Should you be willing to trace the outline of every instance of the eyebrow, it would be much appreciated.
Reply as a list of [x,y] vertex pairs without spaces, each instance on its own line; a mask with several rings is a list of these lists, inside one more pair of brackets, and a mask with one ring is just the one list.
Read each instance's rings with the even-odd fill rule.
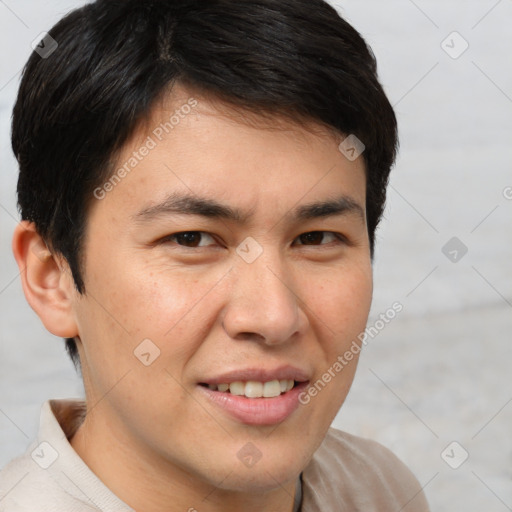
[[[190,194],[173,193],[160,203],[145,207],[133,216],[134,220],[140,223],[146,223],[160,217],[176,214],[181,215],[194,215],[208,218],[228,220],[240,224],[246,224],[254,216],[254,211],[244,211],[221,203],[213,199]],[[365,213],[363,208],[358,202],[346,195],[310,203],[297,207],[285,216],[291,220],[304,221],[351,214],[359,217],[365,222]]]

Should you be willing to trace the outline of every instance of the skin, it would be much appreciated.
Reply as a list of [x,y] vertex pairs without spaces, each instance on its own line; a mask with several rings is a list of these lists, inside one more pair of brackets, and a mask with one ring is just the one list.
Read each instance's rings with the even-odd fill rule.
[[[21,222],[14,235],[13,250],[21,269],[25,296],[48,330],[59,337],[78,337],[88,408],[86,419],[70,442],[82,459],[116,495],[136,510],[151,512],[196,510],[200,512],[261,511],[292,512],[296,480],[313,455],[348,393],[357,365],[357,356],[316,396],[277,425],[247,425],[226,414],[202,395],[197,384],[209,377],[240,368],[274,368],[287,363],[307,371],[313,384],[349,347],[366,325],[372,297],[372,271],[368,236],[364,215],[353,213],[298,222],[289,216],[296,206],[347,195],[364,210],[366,189],[363,158],[350,161],[337,149],[341,138],[311,122],[303,126],[276,117],[273,127],[260,118],[236,114],[224,104],[177,86],[169,97],[157,103],[147,124],[139,129],[118,155],[117,166],[122,165],[158,124],[193,96],[199,103],[142,161],[101,200],[93,198],[88,212],[83,271],[86,293],[81,296],[75,289],[65,260],[49,252],[31,222]],[[158,203],[175,191],[204,196],[254,214],[245,226],[229,220],[170,214],[142,222],[133,218],[140,210]],[[151,339],[161,354],[149,367],[142,364],[133,354],[143,339]],[[235,250],[250,235],[264,252],[250,265]],[[236,453],[250,440],[262,454],[261,459],[250,468],[241,463]],[[200,242],[186,246],[167,236],[186,231],[205,232]],[[300,235],[320,231],[328,233],[312,239]],[[347,241],[338,240],[331,232],[343,234]]]

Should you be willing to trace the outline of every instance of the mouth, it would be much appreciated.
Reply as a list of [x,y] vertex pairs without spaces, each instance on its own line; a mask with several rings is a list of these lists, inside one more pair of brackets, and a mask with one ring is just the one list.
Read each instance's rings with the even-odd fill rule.
[[275,425],[289,419],[299,408],[300,404],[299,397],[308,386],[310,374],[290,366],[286,366],[273,370],[253,369],[237,370],[199,382],[197,387],[201,395],[219,411],[238,422],[246,425],[261,426]]
[[275,398],[290,391],[300,383],[292,379],[275,379],[266,382],[256,381],[236,381],[228,383],[211,384],[205,383],[200,383],[199,385],[207,388],[212,391],[230,394],[236,396],[240,396],[253,399],[262,398]]

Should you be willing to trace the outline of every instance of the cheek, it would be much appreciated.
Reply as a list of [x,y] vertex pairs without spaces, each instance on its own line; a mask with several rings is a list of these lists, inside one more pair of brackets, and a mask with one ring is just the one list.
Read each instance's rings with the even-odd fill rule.
[[[89,281],[88,292],[81,307],[79,329],[85,349],[89,397],[93,403],[108,395],[107,403],[111,403],[125,419],[143,414],[146,422],[158,421],[162,422],[161,411],[175,410],[185,417],[187,413],[187,402],[184,390],[180,384],[188,362],[192,358],[207,335],[215,319],[214,308],[205,306],[205,299],[218,280],[216,276],[200,279],[195,276],[148,267],[136,271],[125,261],[125,268],[117,267],[107,280],[103,278]],[[165,393],[153,395],[148,405],[146,392],[166,389]],[[144,363],[144,354],[149,354],[145,361],[148,365]]]
[[97,268],[95,272],[91,272],[87,287],[90,293],[85,302],[80,329],[93,347],[97,364],[105,364],[105,358],[115,356],[118,360],[127,359],[132,363],[135,350],[143,340],[150,339],[164,355],[170,355],[173,362],[188,358],[197,348],[204,334],[211,326],[214,319],[214,308],[205,307],[210,301],[215,292],[215,285],[222,279],[222,271],[200,275],[196,272],[168,265],[130,260],[126,258],[113,265]]
[[371,266],[367,265],[346,270],[342,269],[333,271],[328,279],[315,286],[309,285],[308,301],[311,305],[311,309],[322,322],[324,330],[330,334],[328,338],[332,341],[324,349],[329,353],[341,350],[346,344],[350,344],[365,327],[367,321],[372,299],[372,279]]

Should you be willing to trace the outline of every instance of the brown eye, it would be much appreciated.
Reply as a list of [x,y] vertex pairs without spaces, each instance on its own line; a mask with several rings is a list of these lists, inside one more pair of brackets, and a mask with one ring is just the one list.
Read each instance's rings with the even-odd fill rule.
[[324,239],[325,235],[327,235],[327,237],[332,239],[327,241],[329,242],[333,240],[336,241],[341,242],[341,238],[335,233],[330,232],[326,231],[314,231],[312,232],[304,233],[297,238],[302,242],[303,245],[328,245],[325,243],[321,243]]
[[215,240],[208,234],[204,232],[196,231],[191,231],[185,232],[176,233],[165,238],[163,241],[168,242],[174,242],[178,245],[193,248],[199,247],[203,247],[210,244],[206,243],[201,243],[205,240],[208,241],[208,238],[215,243]]

